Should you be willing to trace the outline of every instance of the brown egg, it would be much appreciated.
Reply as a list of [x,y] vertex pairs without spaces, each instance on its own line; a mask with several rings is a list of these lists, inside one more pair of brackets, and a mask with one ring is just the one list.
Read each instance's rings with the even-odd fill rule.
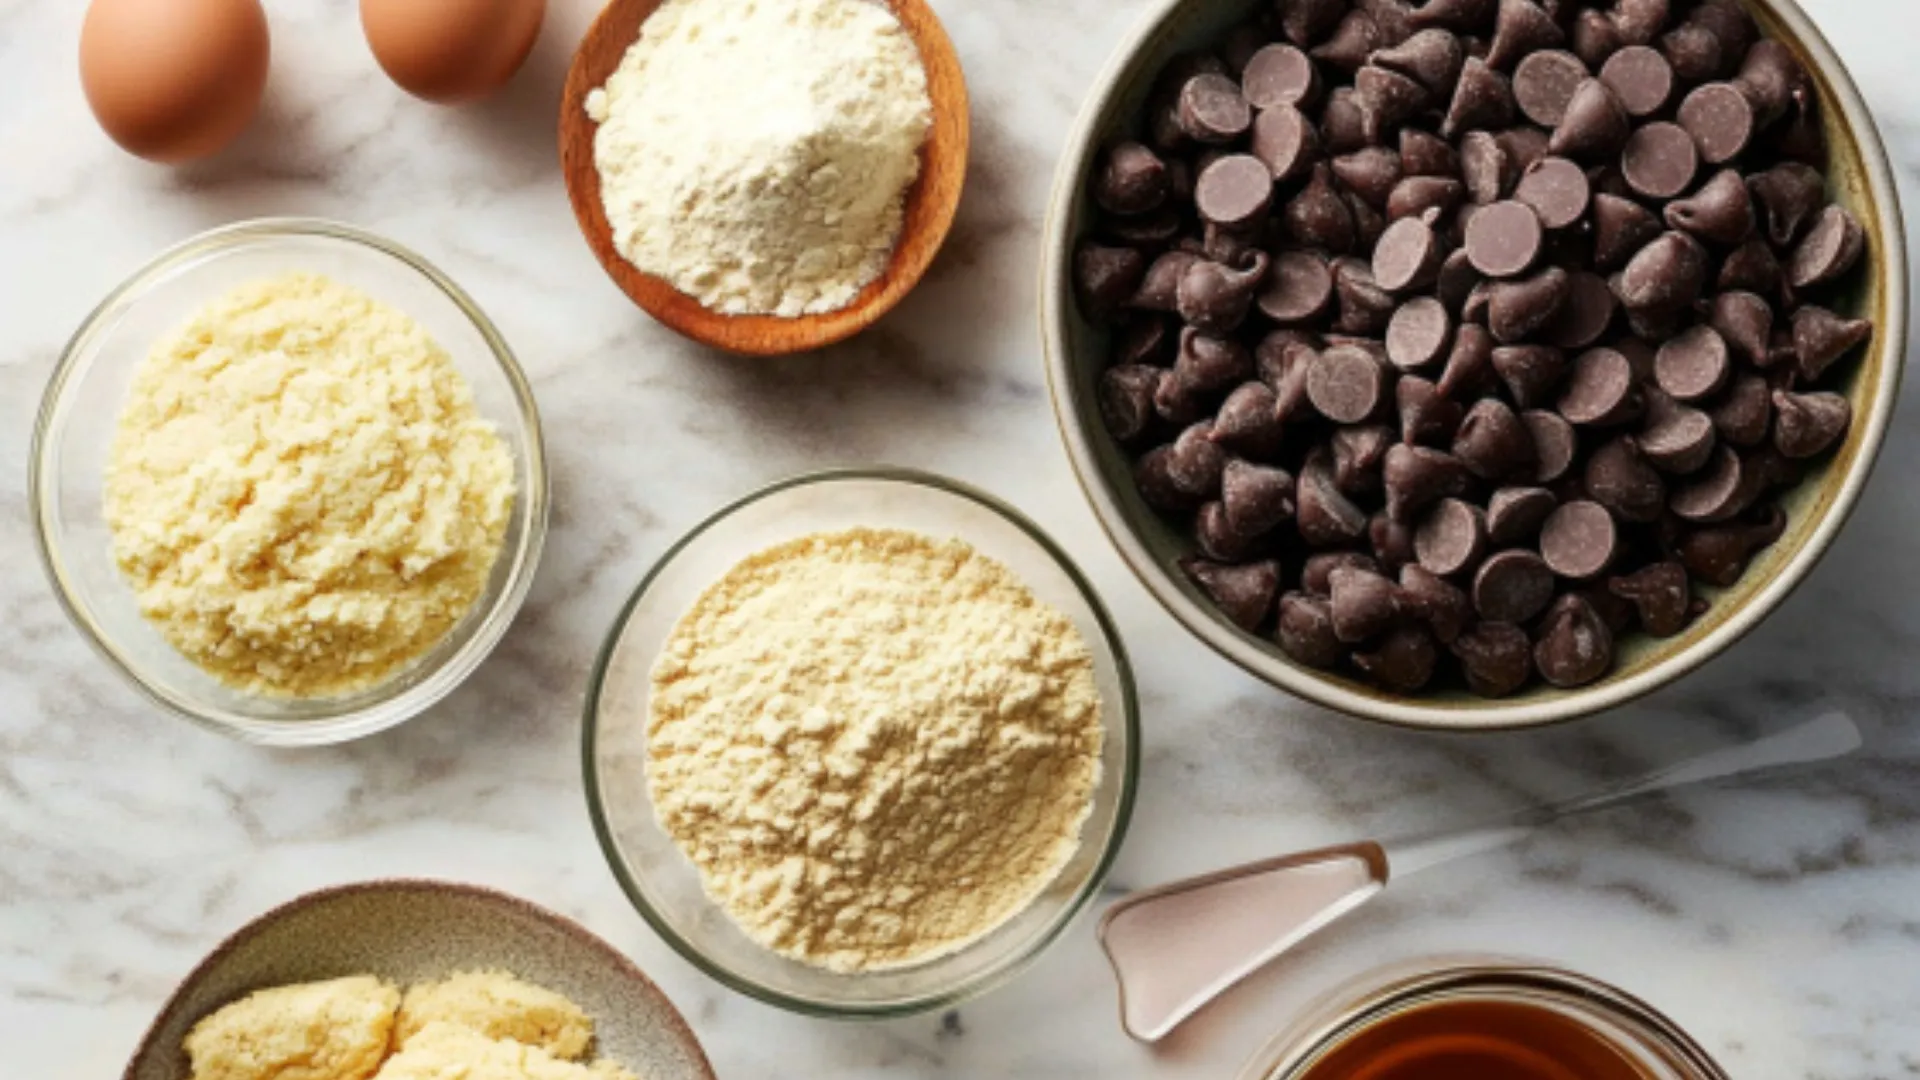
[[380,66],[393,81],[410,93],[430,101],[454,103],[483,98],[505,84],[521,66],[537,38],[545,10],[545,0],[359,0],[364,34]]
[[113,140],[130,152],[155,161],[177,162],[211,155],[232,141],[256,114],[266,82],[270,51],[268,24],[259,0],[93,0],[84,21],[80,45],[80,72],[85,95],[100,125]]

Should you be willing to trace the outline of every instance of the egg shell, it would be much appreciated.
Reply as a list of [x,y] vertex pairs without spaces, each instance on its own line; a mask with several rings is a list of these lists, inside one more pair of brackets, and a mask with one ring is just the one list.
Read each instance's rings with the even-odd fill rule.
[[270,54],[268,23],[259,0],[93,0],[83,24],[80,45],[80,74],[87,101],[100,125],[113,140],[129,152],[154,161],[179,162],[212,155],[237,137],[257,113],[266,83]]
[[396,84],[417,97],[440,103],[458,103],[485,97],[504,85],[522,65],[537,38],[545,12],[545,0],[360,0],[360,15],[366,39],[379,65]]

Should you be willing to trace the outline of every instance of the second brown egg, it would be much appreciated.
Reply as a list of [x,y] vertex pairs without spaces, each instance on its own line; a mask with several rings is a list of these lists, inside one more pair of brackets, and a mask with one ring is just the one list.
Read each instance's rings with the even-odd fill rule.
[[503,86],[522,65],[537,38],[545,10],[545,0],[360,0],[360,14],[366,39],[380,66],[397,85],[417,97],[440,103],[457,103],[483,98]]

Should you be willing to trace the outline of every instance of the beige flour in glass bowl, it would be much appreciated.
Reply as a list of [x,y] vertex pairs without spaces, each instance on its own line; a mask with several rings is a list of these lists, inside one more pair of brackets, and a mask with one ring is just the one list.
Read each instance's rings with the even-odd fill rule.
[[[1137,769],[1137,711],[1130,670],[1111,621],[1076,568],[1034,525],[989,496],[940,478],[904,470],[828,472],[784,481],[719,511],[670,550],[639,588],[611,633],[589,690],[584,745],[589,805],[608,861],[639,912],[682,954],[728,986],[797,1012],[842,1017],[898,1015],[939,1008],[988,989],[1017,973],[1059,935],[1098,889],[1126,830]],[[1089,799],[1069,795],[1056,805],[1008,794],[994,812],[1030,812],[1073,840],[1051,844],[1045,836],[1027,848],[1029,871],[982,883],[991,900],[955,904],[950,892],[964,875],[911,872],[925,906],[899,922],[898,949],[884,945],[886,912],[871,920],[856,900],[844,935],[826,934],[824,920],[795,912],[787,901],[820,896],[820,889],[782,897],[778,860],[767,860],[758,909],[710,883],[676,841],[676,793],[656,805],[649,775],[656,689],[676,695],[683,662],[669,642],[696,604],[744,560],[784,544],[835,546],[853,529],[879,543],[898,543],[934,565],[971,549],[984,558],[972,567],[990,593],[999,568],[1062,619],[1083,642],[1099,722],[1097,772],[1088,769]],[[911,723],[899,702],[863,718],[849,695],[833,708],[772,725],[764,734],[852,750],[872,735],[894,764],[867,774],[868,779],[915,775],[898,739],[914,733],[922,751],[966,722],[922,713]],[[849,819],[814,815],[774,771],[760,778],[769,797],[755,801],[710,793],[733,814],[793,817],[793,830]],[[1026,643],[972,669],[994,681],[1001,713],[1017,714],[1030,696],[1013,685],[1027,664],[1003,662],[1034,640],[1031,632],[1015,631]],[[979,842],[983,832],[956,821],[953,827],[917,830],[923,852],[946,836],[956,843]],[[957,747],[964,774],[984,776],[995,753]],[[859,637],[898,619],[904,636],[907,614],[868,610]],[[1076,755],[1043,750],[1033,762],[1072,763]],[[1070,636],[1064,635],[1056,663],[1075,668]],[[897,653],[875,649],[875,669],[902,662]],[[1079,693],[1057,675],[1049,680],[1064,701]],[[973,640],[980,630],[960,617],[951,631]],[[869,578],[868,598],[892,587]],[[685,702],[667,701],[663,713],[678,716]],[[752,899],[752,874],[734,880]],[[678,733],[667,733],[676,753],[687,749]],[[1052,711],[1074,730],[1072,709]],[[813,614],[825,620],[834,603],[824,601]],[[745,928],[728,907],[749,909]],[[913,901],[901,896],[895,914],[910,910]],[[986,595],[961,584],[956,595]],[[754,839],[748,829],[724,844]],[[735,602],[752,592],[734,585]],[[1034,779],[1011,769],[1009,779]]]
[[[107,297],[78,330],[49,380],[35,431],[29,475],[29,495],[44,565],[69,616],[108,662],[156,704],[214,730],[243,740],[276,745],[319,745],[351,739],[402,723],[442,699],[472,673],[502,637],[531,585],[548,522],[547,472],[538,416],[530,387],[506,343],[473,301],[439,270],[399,244],[348,226],[314,219],[263,219],[215,229],[162,253]],[[142,615],[136,594],[116,564],[105,502],[105,482],[114,439],[135,373],[157,344],[210,302],[241,286],[294,273],[317,274],[402,311],[436,341],[472,392],[473,409],[497,433],[511,460],[512,501],[497,555],[476,597],[432,647],[373,686],[324,697],[269,696],[231,687],[186,658]]]

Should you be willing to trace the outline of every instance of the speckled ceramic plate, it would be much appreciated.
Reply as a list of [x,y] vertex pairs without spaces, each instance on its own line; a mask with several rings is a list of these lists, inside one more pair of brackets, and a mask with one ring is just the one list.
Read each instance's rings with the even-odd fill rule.
[[598,1055],[615,1059],[646,1080],[714,1080],[712,1069],[688,1025],[659,989],[621,953],[574,922],[514,897],[475,887],[435,881],[391,880],[344,886],[307,894],[258,917],[223,942],[187,976],[157,1017],[123,1074],[123,1080],[185,1080],[190,1070],[180,1044],[188,1030],[203,1016],[257,989],[369,972],[400,984],[442,977],[456,970],[501,968],[573,999],[595,1020]]
[[1160,0],[1154,13],[1121,47],[1093,90],[1058,168],[1045,241],[1041,279],[1043,332],[1052,397],[1073,465],[1099,519],[1126,562],[1175,618],[1220,654],[1275,686],[1350,715],[1417,728],[1464,731],[1527,727],[1575,718],[1625,703],[1693,670],[1752,630],[1807,576],[1843,525],[1863,490],[1891,421],[1900,383],[1908,326],[1907,251],[1892,168],[1866,105],[1838,56],[1794,0],[1743,0],[1768,35],[1789,45],[1818,84],[1830,155],[1825,171],[1831,196],[1858,216],[1869,236],[1867,265],[1855,275],[1856,286],[1832,305],[1845,314],[1874,319],[1877,333],[1835,387],[1851,398],[1856,422],[1843,446],[1815,462],[1806,480],[1782,498],[1790,520],[1786,535],[1757,558],[1733,588],[1703,590],[1713,607],[1682,634],[1664,641],[1640,636],[1623,643],[1615,671],[1596,685],[1569,691],[1539,685],[1513,698],[1489,702],[1457,690],[1415,698],[1391,695],[1341,675],[1314,671],[1291,661],[1269,640],[1242,632],[1221,616],[1176,567],[1178,559],[1192,550],[1191,540],[1147,508],[1131,484],[1131,466],[1102,428],[1094,388],[1108,348],[1106,333],[1080,317],[1071,292],[1071,253],[1089,223],[1086,176],[1101,146],[1133,124],[1157,71],[1175,54],[1215,42],[1261,0]]

